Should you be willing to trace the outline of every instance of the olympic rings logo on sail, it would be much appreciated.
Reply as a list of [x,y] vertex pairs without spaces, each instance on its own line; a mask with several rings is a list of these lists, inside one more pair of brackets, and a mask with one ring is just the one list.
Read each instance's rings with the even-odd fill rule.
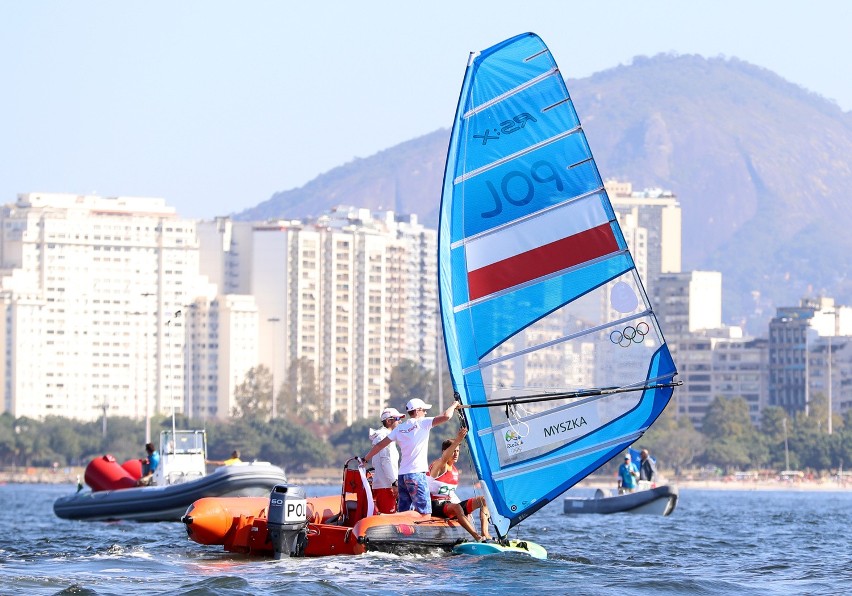
[[638,344],[643,342],[645,337],[650,330],[649,325],[645,322],[640,322],[635,327],[630,325],[626,326],[623,330],[615,330],[611,332],[609,337],[611,342],[625,348],[628,347],[634,343]]

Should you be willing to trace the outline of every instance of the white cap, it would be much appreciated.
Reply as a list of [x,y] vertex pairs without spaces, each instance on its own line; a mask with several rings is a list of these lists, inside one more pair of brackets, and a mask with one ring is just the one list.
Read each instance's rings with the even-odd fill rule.
[[428,410],[433,406],[430,404],[426,404],[423,400],[418,398],[413,399],[408,401],[406,405],[406,411],[410,412],[419,409]]
[[390,407],[384,409],[381,413],[381,422],[391,418],[396,418],[398,419],[405,418],[405,415],[401,414],[397,409]]

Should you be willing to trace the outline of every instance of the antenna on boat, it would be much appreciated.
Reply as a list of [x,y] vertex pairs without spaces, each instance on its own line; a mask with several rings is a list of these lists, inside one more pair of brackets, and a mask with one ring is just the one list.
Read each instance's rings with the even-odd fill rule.
[[[175,319],[181,317],[182,312],[179,308],[170,319],[166,322],[166,326],[169,327],[168,358],[168,364],[170,375],[170,380],[169,401],[171,405],[172,433],[172,440],[176,442],[176,431],[175,408],[174,398],[172,394],[174,383],[174,373],[171,366],[172,356],[171,352],[173,344],[172,339],[172,335],[175,329],[169,325]],[[176,445],[175,444],[172,451],[176,451]]]

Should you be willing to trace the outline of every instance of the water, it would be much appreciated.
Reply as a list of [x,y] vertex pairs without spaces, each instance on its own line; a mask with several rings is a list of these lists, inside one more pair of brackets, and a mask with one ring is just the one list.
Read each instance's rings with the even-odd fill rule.
[[[479,557],[443,555],[401,557],[383,554],[274,561],[236,555],[188,541],[180,523],[82,522],[62,520],[52,514],[52,500],[74,490],[68,485],[0,485],[0,594],[175,595],[236,594],[480,594],[685,594],[852,594],[852,555],[847,528],[852,527],[852,492],[798,492],[681,490],[681,500],[675,513],[668,518],[625,514],[564,516],[561,502],[551,504],[522,524],[518,537],[537,541],[549,551],[548,561],[517,555]],[[308,487],[309,495],[333,494],[334,487]]]

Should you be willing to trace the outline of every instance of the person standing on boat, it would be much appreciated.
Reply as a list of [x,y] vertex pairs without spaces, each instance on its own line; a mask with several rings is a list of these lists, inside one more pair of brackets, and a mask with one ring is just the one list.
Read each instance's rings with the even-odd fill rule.
[[154,473],[159,465],[160,457],[153,444],[149,442],[145,446],[147,457],[140,460],[142,464],[142,477],[137,482],[137,486],[148,485],[152,483]]
[[[483,496],[477,496],[462,502],[456,493],[459,482],[459,471],[455,464],[458,460],[460,452],[460,444],[468,432],[463,426],[453,440],[445,440],[442,444],[442,457],[431,464],[429,481],[432,512],[433,516],[448,519],[456,519],[463,528],[469,532],[476,542],[490,539],[488,528],[489,512]],[[480,512],[480,520],[481,534],[477,532],[473,524],[468,516],[478,508]]]
[[650,457],[647,449],[642,449],[640,455],[640,462],[639,471],[640,473],[639,480],[653,483],[656,476],[656,471],[654,462]]
[[433,406],[416,397],[406,403],[406,409],[409,419],[392,430],[389,435],[380,441],[364,456],[363,460],[369,460],[392,442],[397,442],[401,455],[398,482],[398,494],[397,511],[407,511],[413,509],[422,514],[431,515],[431,501],[429,496],[427,447],[431,428],[448,421],[453,415],[458,404],[455,400],[443,413],[433,418],[426,417],[425,412]]
[[636,465],[632,463],[631,457],[628,452],[624,457],[624,462],[620,465],[618,470],[619,480],[619,494],[634,492],[637,486],[637,481],[639,477],[639,473]]
[[[372,458],[371,463],[374,469],[372,487],[376,509],[381,513],[395,513],[398,495],[399,453],[395,443],[391,442],[388,446],[381,450]],[[370,430],[369,437],[373,446],[386,437],[393,431],[405,417],[397,409],[388,407],[381,412],[382,427],[377,430]]]

